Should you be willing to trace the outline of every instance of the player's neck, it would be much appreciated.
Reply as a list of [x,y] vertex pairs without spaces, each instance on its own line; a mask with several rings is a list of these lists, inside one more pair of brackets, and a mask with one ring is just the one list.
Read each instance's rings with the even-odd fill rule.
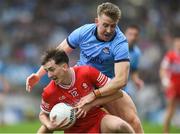
[[67,72],[67,74],[63,81],[62,81],[61,85],[67,85],[65,86],[71,85],[72,81],[72,72],[70,68]]

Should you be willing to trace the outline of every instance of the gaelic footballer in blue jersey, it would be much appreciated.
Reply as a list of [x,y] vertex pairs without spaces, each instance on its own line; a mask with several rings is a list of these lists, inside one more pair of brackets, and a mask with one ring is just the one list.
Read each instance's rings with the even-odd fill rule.
[[[128,80],[129,70],[130,65],[129,60],[128,44],[126,39],[124,35],[118,27],[118,23],[121,16],[121,12],[118,6],[108,2],[98,5],[97,12],[97,18],[95,19],[95,23],[85,25],[73,31],[56,49],[63,49],[66,53],[70,53],[73,50],[78,47],[80,48],[80,58],[77,64],[80,65],[88,65],[92,66],[96,68],[106,75],[112,78],[110,82],[101,88],[101,93],[98,89],[94,91],[97,93],[92,92],[80,100],[77,105],[78,105],[80,109],[87,103],[91,102],[97,97],[102,97],[114,94],[120,89],[124,88],[126,85]],[[139,119],[136,112],[136,108],[130,97],[124,92],[121,98],[107,104],[104,107],[112,114],[120,117],[126,121],[134,128],[135,132],[140,133],[144,133]],[[26,81],[26,85],[27,91],[31,91],[32,88],[39,80],[45,73],[42,66],[38,71],[38,72],[33,74],[28,77]]]
[[[138,46],[137,47],[138,38],[139,40],[140,28],[136,25],[129,25],[126,30],[125,33],[126,36],[128,41],[129,46],[130,60],[130,78],[133,82],[136,85],[137,89],[141,89],[142,88],[144,84],[143,80],[140,79],[138,72],[139,60],[140,60],[141,52]],[[125,89],[128,93],[128,91],[131,92],[131,90],[135,90],[133,89],[128,89],[128,87]]]

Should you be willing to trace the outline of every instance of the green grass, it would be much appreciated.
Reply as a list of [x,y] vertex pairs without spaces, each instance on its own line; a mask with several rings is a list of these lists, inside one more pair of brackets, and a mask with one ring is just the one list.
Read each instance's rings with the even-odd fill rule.
[[[39,127],[40,127],[40,123],[39,121],[35,121],[33,122],[25,122],[14,125],[6,126],[0,126],[0,133],[36,133]],[[155,124],[147,122],[145,122],[144,121],[143,126],[145,133],[162,133],[162,125]],[[171,133],[180,133],[180,128],[172,127],[171,128]],[[57,132],[60,133],[62,132]]]

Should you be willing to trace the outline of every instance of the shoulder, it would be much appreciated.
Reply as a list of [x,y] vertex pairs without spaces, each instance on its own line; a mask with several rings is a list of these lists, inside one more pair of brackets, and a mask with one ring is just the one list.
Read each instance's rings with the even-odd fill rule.
[[95,30],[96,26],[93,22],[92,24],[86,24],[78,28],[79,29],[81,34],[86,34],[90,32]]
[[114,47],[124,47],[128,48],[128,43],[126,38],[124,34],[117,25],[116,30],[116,35],[113,41],[112,46],[112,47],[116,48]]
[[116,37],[115,38],[118,43],[125,41],[127,42],[127,40],[124,34],[117,25],[116,30]]
[[79,66],[73,67],[73,68],[75,72],[75,73],[82,74],[86,74],[90,72],[91,68],[93,68],[93,67],[86,65],[82,65],[84,66]]

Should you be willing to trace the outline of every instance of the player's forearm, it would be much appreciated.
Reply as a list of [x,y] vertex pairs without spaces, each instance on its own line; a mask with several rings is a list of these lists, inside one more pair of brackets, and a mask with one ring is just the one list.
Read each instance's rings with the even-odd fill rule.
[[97,98],[91,103],[92,107],[93,107],[105,104],[109,102],[117,99],[123,96],[123,92],[120,90],[111,95]]
[[[97,89],[99,90],[101,96],[106,96],[114,94],[116,92],[125,86],[127,82],[127,80],[123,79],[117,79],[115,78],[111,80],[111,81],[101,88]],[[94,90],[95,93],[98,92],[97,90]]]
[[98,90],[100,91],[102,96],[105,96],[110,95],[116,92],[121,89],[125,86],[126,86],[128,80],[129,70],[129,62],[121,62],[119,63],[115,63],[115,77],[107,84],[103,87]]
[[42,65],[36,73],[40,78],[46,74],[46,72],[43,67]]
[[133,82],[134,80],[135,84],[137,80],[138,82],[139,78],[140,80],[138,71],[135,71],[131,73],[131,78]]
[[41,111],[39,115],[40,122],[45,126],[48,128],[50,121],[48,115]]

